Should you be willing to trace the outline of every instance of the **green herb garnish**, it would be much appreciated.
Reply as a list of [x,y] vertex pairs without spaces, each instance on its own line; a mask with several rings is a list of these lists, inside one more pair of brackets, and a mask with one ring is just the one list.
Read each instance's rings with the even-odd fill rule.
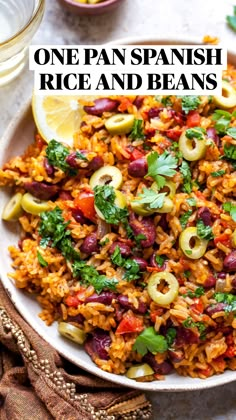
[[166,193],[158,193],[151,189],[143,188],[143,192],[137,196],[137,200],[135,200],[133,201],[139,204],[146,204],[147,209],[157,209],[162,207],[164,202],[164,199],[166,195]]
[[116,265],[125,269],[125,273],[123,277],[125,280],[130,281],[137,280],[140,276],[140,268],[138,263],[134,260],[128,258],[128,259],[123,258],[121,254],[120,248],[117,245],[114,252],[111,256],[111,259],[112,263]]
[[186,130],[185,134],[187,138],[192,139],[204,140],[205,137],[203,136],[206,134],[206,130],[203,128],[199,127],[195,127]]
[[214,238],[211,226],[206,226],[202,220],[200,218],[197,222],[196,226],[197,228],[197,235],[202,239],[210,240],[214,239]]
[[228,16],[230,15],[226,16],[226,18],[227,22],[230,28],[236,32],[236,6],[233,6],[233,14],[234,12],[233,16]]
[[202,339],[205,338],[205,333],[206,327],[204,323],[202,322],[194,322],[192,318],[190,317],[188,317],[184,322],[183,320],[182,325],[186,328],[197,328],[200,334],[200,338]]
[[199,286],[201,287],[196,288],[196,290],[194,292],[189,290],[185,295],[182,296],[187,296],[191,298],[199,297],[203,295],[204,295],[205,291],[203,287]]
[[166,176],[171,177],[175,175],[176,173],[177,163],[177,159],[170,154],[169,155],[167,151],[160,155],[155,151],[151,153],[150,153],[147,158],[148,168],[148,174],[145,176],[149,176],[153,178],[156,182],[159,188],[159,189],[163,187],[164,187],[166,181],[164,177]]
[[189,205],[193,207],[195,207],[197,203],[196,199],[191,197],[186,200]]
[[221,170],[213,172],[211,174],[212,177],[219,177],[225,174],[227,172],[224,170]]
[[165,337],[167,342],[168,348],[172,348],[171,347],[176,337],[177,333],[176,329],[172,327],[170,328],[168,328],[167,332]]
[[133,346],[133,350],[136,351],[143,356],[149,352],[154,353],[152,354],[160,353],[164,353],[168,348],[167,340],[166,340],[164,336],[161,335],[156,333],[154,328],[152,327],[148,327],[137,337],[135,342]]
[[192,110],[193,110],[197,109],[201,102],[199,97],[197,96],[182,96],[182,110],[187,114]]
[[66,147],[61,143],[55,140],[51,140],[48,144],[47,148],[46,149],[46,156],[50,165],[55,166],[55,167],[60,169],[64,172],[68,172],[71,176],[77,174],[77,170],[72,168],[71,167],[66,161],[66,158],[69,156],[70,152],[68,148]]
[[236,205],[235,205],[230,202],[227,202],[223,204],[223,209],[228,212],[230,213],[230,215],[235,222],[236,222]]
[[184,213],[184,214],[180,216],[180,222],[182,229],[186,229],[185,228],[187,225],[189,219],[193,212],[191,211],[193,210],[188,210],[188,211]]
[[48,265],[47,261],[45,260],[39,251],[37,251],[37,256],[39,264],[43,267],[47,267]]
[[216,132],[221,135],[224,135],[229,126],[232,116],[228,111],[219,110],[215,110],[212,117],[213,120],[216,121],[215,126]]
[[116,290],[116,286],[119,282],[117,280],[112,278],[112,279],[107,278],[105,275],[100,275],[96,269],[92,266],[88,265],[85,261],[76,261],[73,265],[73,276],[76,278],[80,278],[84,284],[92,285],[97,293],[99,293],[104,289],[106,288],[112,290]]
[[192,189],[192,176],[189,164],[184,160],[183,160],[181,165],[180,168],[180,173],[182,174],[183,178],[183,191],[189,194],[191,193]]
[[115,204],[115,191],[113,187],[108,185],[97,185],[94,189],[94,193],[95,203],[96,207],[100,210],[104,217],[106,222],[112,224],[116,225],[127,219],[128,213],[127,209],[118,207]]
[[135,119],[133,125],[132,130],[129,136],[129,137],[133,140],[141,139],[141,140],[145,139],[145,136],[143,132],[143,120],[141,119]]
[[225,303],[227,306],[223,309],[227,312],[235,312],[236,310],[236,295],[235,295],[228,293],[221,293],[219,292],[214,294],[214,299],[219,303]]

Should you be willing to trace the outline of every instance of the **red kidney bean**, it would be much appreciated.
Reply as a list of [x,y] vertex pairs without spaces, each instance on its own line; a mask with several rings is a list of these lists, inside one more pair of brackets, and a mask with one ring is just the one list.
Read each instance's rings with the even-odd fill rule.
[[207,138],[209,138],[213,140],[217,147],[220,145],[220,139],[216,132],[216,129],[212,127],[207,129]]
[[178,349],[180,350],[169,350],[168,353],[170,358],[173,363],[177,363],[181,362],[184,358],[184,354],[182,350]]
[[104,159],[100,156],[95,156],[89,163],[87,169],[92,170],[90,171],[95,171],[102,167],[104,164]]
[[134,105],[138,108],[136,109],[140,109],[143,104],[144,98],[143,96],[137,96],[135,100],[134,101]]
[[94,105],[92,106],[84,106],[84,111],[89,114],[93,115],[100,116],[104,113],[102,112],[110,112],[115,111],[118,105],[118,101],[107,98],[100,98],[95,100],[94,101]]
[[221,273],[217,273],[217,278],[221,279],[225,279],[226,277],[226,273],[224,272],[219,272]]
[[139,257],[131,257],[131,259],[135,261],[138,264],[141,271],[145,271],[146,270],[148,265],[147,261],[143,258]]
[[236,289],[236,277],[234,277],[231,282],[231,285],[233,289]]
[[[146,128],[144,133],[146,138],[146,139],[150,139],[155,136],[156,130],[154,128],[148,127],[150,128]],[[152,147],[152,143],[148,142],[147,142],[144,144],[150,146],[150,150]]]
[[117,241],[113,243],[109,249],[109,253],[110,255],[113,254],[117,246],[120,250],[121,255],[124,257],[128,257],[131,253],[131,247],[126,244],[122,242]]
[[162,214],[160,219],[158,223],[161,228],[164,229],[162,230],[166,232],[167,231],[169,226],[168,225],[167,219],[166,218],[166,214]]
[[184,125],[184,124],[186,120],[186,115],[182,113],[174,111],[175,110],[170,110],[173,118],[174,118],[175,122],[181,126]]
[[216,303],[218,304],[209,305],[209,306],[205,308],[205,313],[210,316],[211,316],[216,313],[219,312],[224,311],[227,305],[224,303]]
[[86,223],[86,219],[83,215],[82,211],[78,209],[73,209],[72,211],[72,215],[76,221],[77,223],[84,224]]
[[225,269],[230,272],[235,272],[236,270],[236,250],[233,251],[225,257],[223,264]]
[[169,363],[165,361],[161,363],[158,363],[155,359],[154,355],[152,353],[148,352],[143,358],[143,361],[150,365],[154,372],[161,375],[166,375],[170,373],[172,369],[172,367]]
[[141,220],[135,217],[134,213],[131,213],[129,218],[130,226],[133,231],[134,235],[136,236],[140,234],[144,235],[146,237],[145,241],[144,239],[140,241],[140,243],[143,248],[147,248],[151,246],[155,243],[156,233],[156,231],[154,223],[152,218],[148,217],[142,218]]
[[146,159],[142,158],[139,158],[129,163],[128,168],[128,172],[130,176],[140,178],[138,177],[143,177],[147,174],[148,168],[147,162]]
[[122,307],[123,307],[126,309],[130,309],[137,313],[144,314],[147,312],[147,306],[144,302],[140,301],[139,302],[138,308],[135,308],[133,304],[129,302],[129,300],[127,296],[123,295],[119,295],[118,297],[118,301]]
[[59,190],[59,186],[45,183],[46,182],[39,182],[33,181],[31,182],[27,182],[24,184],[24,188],[30,193],[37,198],[41,200],[48,200],[52,198],[57,194]]
[[198,218],[202,220],[205,226],[210,226],[212,225],[211,214],[211,213],[208,207],[202,207],[198,210],[197,214]]
[[68,191],[63,190],[61,191],[60,191],[59,195],[59,199],[62,200],[71,200],[72,202],[73,198],[70,192]]
[[81,252],[85,253],[89,255],[98,251],[99,248],[98,245],[97,237],[96,233],[91,233],[90,235],[85,238],[80,248]]
[[117,298],[117,296],[115,293],[106,291],[99,294],[99,295],[95,293],[94,294],[90,296],[85,299],[85,303],[94,302],[101,303],[105,305],[111,305],[112,301],[112,300]]
[[78,314],[74,316],[68,316],[66,321],[69,322],[75,322],[79,324],[83,324],[85,318],[84,317],[82,314]]
[[69,154],[66,158],[66,160],[67,164],[73,168],[79,169],[78,168],[80,167],[77,156],[76,152],[73,152]]
[[88,338],[85,343],[84,347],[88,354],[93,358],[97,356],[101,359],[103,360],[107,360],[108,358],[108,351],[111,344],[111,339],[109,333],[100,329],[98,329],[93,332],[92,333],[92,337]]
[[44,158],[44,167],[48,176],[53,176],[54,174],[54,167],[50,164],[49,163],[47,158]]
[[215,286],[216,282],[216,279],[213,275],[209,275],[203,286],[206,288],[210,288]]
[[155,107],[157,108],[150,108],[150,110],[148,112],[148,118],[151,119],[159,116],[160,112],[163,111],[164,108],[159,108]]
[[194,344],[199,342],[200,340],[198,336],[190,329],[182,327],[178,327],[177,330],[177,335],[175,341],[175,347],[177,348],[181,348],[186,344]]

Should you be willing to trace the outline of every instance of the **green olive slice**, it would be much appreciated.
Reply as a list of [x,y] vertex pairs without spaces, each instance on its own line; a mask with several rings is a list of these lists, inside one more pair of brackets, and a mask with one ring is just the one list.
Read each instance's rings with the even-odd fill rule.
[[222,81],[222,95],[216,96],[214,96],[214,99],[215,103],[223,108],[231,108],[235,106],[236,106],[236,91],[228,82],[224,81]]
[[40,200],[29,193],[25,193],[23,197],[22,196],[21,204],[22,208],[28,213],[35,215],[37,215],[45,211],[48,211],[50,208],[50,206],[47,201],[44,201]]
[[192,259],[198,259],[202,257],[205,253],[207,248],[208,243],[209,242],[205,239],[200,238],[197,234],[197,228],[195,227],[188,227],[182,232],[181,233],[179,239],[179,243],[180,247],[185,255],[189,258]]
[[174,206],[173,201],[168,197],[164,197],[164,199],[163,206],[160,208],[156,209],[156,212],[161,213],[169,213],[173,210]]
[[81,329],[71,324],[64,322],[60,322],[58,325],[58,330],[61,335],[69,339],[74,342],[79,344],[83,344],[86,338],[86,333]]
[[162,192],[160,193],[166,192],[166,197],[170,198],[171,199],[175,196],[176,190],[176,185],[173,181],[167,180],[165,182],[165,186],[163,188],[159,189],[157,184],[155,183],[157,182],[153,182],[152,186],[151,184],[151,189],[159,193]]
[[[148,281],[148,285],[147,290],[149,295],[154,302],[160,305],[166,306],[167,305],[174,301],[178,295],[179,285],[178,281],[174,275],[168,272],[164,272],[153,273],[150,277]],[[162,280],[166,282],[169,286],[169,290],[165,293],[161,293],[161,292],[157,290],[157,286],[161,283]]]
[[105,126],[108,132],[113,135],[118,135],[127,134],[131,132],[134,122],[135,118],[134,115],[130,114],[116,114],[108,119],[105,123]]
[[21,193],[16,193],[5,206],[2,215],[2,219],[6,221],[17,221],[23,212],[22,209],[21,205],[22,197],[23,197]]
[[145,204],[139,203],[137,197],[135,200],[130,202],[130,206],[134,213],[135,213],[142,216],[147,216],[152,214],[155,213],[156,210],[154,209],[149,209]]
[[[126,199],[124,195],[121,191],[117,190],[114,191],[115,195],[115,200],[114,202],[115,206],[119,207],[120,208],[125,208],[127,205]],[[100,218],[100,219],[105,220],[105,218],[103,214],[98,208],[95,204],[95,210],[97,214]]]
[[116,167],[107,165],[102,167],[96,171],[94,173],[91,177],[90,180],[90,185],[93,189],[98,185],[107,185],[111,186],[115,189],[119,189],[121,187],[123,178],[122,179],[122,174],[120,170]]
[[126,376],[130,379],[136,379],[147,376],[153,375],[154,373],[153,369],[146,363],[143,364],[134,366],[133,366],[128,369],[126,373]]
[[184,158],[185,159],[189,161],[196,161],[201,159],[205,156],[207,148],[206,139],[199,140],[194,138],[190,139],[186,136],[185,132],[183,132],[180,137],[179,142],[179,149],[182,153]]
[[236,229],[235,229],[232,235],[232,244],[235,249],[236,247]]

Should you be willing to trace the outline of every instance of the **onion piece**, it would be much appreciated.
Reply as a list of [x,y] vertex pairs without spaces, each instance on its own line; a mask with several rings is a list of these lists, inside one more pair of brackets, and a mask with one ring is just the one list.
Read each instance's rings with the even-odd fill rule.
[[100,218],[98,218],[97,225],[98,226],[97,231],[97,237],[98,239],[102,239],[105,235],[111,232],[111,228],[110,224],[106,223],[105,221]]
[[215,289],[216,292],[224,292],[226,287],[226,280],[224,279],[217,279]]

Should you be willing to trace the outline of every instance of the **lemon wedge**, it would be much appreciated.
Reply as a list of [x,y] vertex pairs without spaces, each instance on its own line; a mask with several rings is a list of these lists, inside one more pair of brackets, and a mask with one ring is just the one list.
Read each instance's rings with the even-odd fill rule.
[[59,96],[51,95],[46,96],[34,94],[32,100],[32,109],[35,122],[39,133],[44,140],[48,142],[53,139],[71,146],[73,145],[73,136],[75,132],[77,132],[80,126],[82,116],[84,115],[83,106],[84,104],[93,102],[94,98],[93,96],[73,96],[63,95]]

